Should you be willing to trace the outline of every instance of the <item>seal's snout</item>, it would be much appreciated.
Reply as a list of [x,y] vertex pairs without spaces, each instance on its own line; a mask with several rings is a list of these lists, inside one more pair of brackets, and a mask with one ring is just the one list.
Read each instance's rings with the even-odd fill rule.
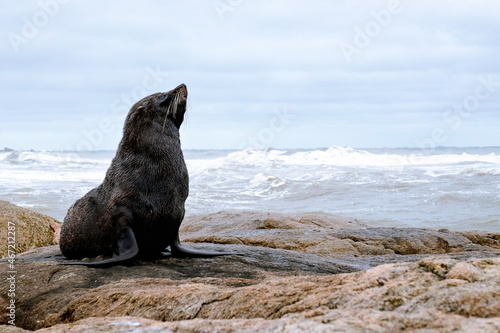
[[182,83],[173,90],[185,90],[187,93],[187,88],[185,84],[183,83]]
[[186,110],[188,92],[185,84],[182,84],[171,90],[165,93],[159,95],[158,105],[160,106],[159,110],[159,114],[164,117],[163,122],[163,129],[164,131],[167,119],[171,119],[178,129],[183,121]]
[[180,95],[183,100],[186,100],[188,95],[188,93],[187,88],[185,84],[181,84],[175,88],[174,91],[175,93]]

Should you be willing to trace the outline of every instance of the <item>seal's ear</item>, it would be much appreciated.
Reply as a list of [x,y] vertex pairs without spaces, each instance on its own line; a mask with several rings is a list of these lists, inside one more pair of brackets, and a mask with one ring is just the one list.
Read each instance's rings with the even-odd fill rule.
[[142,116],[144,112],[144,107],[141,105],[131,112],[130,116],[130,120],[134,122],[134,123],[139,120]]

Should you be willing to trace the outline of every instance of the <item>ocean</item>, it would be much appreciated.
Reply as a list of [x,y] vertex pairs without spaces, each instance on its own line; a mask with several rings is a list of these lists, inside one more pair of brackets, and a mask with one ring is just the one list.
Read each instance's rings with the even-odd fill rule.
[[[255,210],[297,214],[308,213],[333,214],[354,218],[371,226],[388,227],[411,227],[459,230],[477,230],[500,232],[500,147],[472,148],[438,148],[423,150],[406,148],[360,149],[345,147],[332,147],[312,150],[297,149],[281,150],[277,149],[257,150],[185,150],[184,154],[190,177],[190,195],[186,203],[186,215],[214,213],[223,210]],[[0,152],[0,199],[46,214],[62,221],[69,207],[87,192],[101,183],[114,155],[114,151],[77,152],[73,151],[14,151],[6,149]]]

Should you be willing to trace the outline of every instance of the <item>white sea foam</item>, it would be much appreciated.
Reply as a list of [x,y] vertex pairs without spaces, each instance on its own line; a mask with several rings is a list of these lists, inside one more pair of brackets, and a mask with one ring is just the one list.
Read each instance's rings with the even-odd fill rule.
[[325,150],[316,150],[290,153],[286,151],[272,150],[261,150],[249,149],[232,153],[220,160],[225,159],[227,163],[244,164],[253,165],[258,163],[261,165],[269,165],[275,163],[282,163],[288,165],[319,165],[369,167],[418,166],[441,165],[468,163],[488,163],[500,165],[500,155],[493,153],[483,155],[463,153],[457,154],[447,154],[431,155],[420,152],[409,154],[388,154],[372,153],[365,150],[359,150],[351,148],[339,147],[333,147]]
[[[332,147],[327,149],[307,150],[260,150],[250,149],[239,151],[184,151],[190,177],[190,196],[186,204],[187,214],[208,213],[224,209],[253,209],[293,213],[302,212],[322,212],[346,215],[379,225],[394,226],[436,227],[493,230],[500,231],[500,148],[441,148],[430,151],[422,151],[415,149],[358,149],[342,147]],[[0,199],[11,201],[62,219],[71,204],[90,190],[101,183],[115,152],[62,152],[0,151]]]

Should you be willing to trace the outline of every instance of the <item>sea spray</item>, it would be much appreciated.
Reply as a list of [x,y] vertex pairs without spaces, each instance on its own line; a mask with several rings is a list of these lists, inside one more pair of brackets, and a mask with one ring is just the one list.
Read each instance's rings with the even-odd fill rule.
[[[184,154],[190,175],[190,195],[186,203],[187,215],[211,213],[227,209],[246,209],[293,213],[318,212],[349,216],[377,226],[446,228],[462,230],[477,229],[500,232],[500,148],[438,148],[424,154],[418,149],[398,148],[376,149],[357,149],[346,147],[332,147],[323,149],[307,150],[292,149],[288,150],[185,150]],[[62,220],[70,205],[89,190],[100,184],[114,155],[114,151],[80,152],[68,152],[0,151],[0,198]]]

